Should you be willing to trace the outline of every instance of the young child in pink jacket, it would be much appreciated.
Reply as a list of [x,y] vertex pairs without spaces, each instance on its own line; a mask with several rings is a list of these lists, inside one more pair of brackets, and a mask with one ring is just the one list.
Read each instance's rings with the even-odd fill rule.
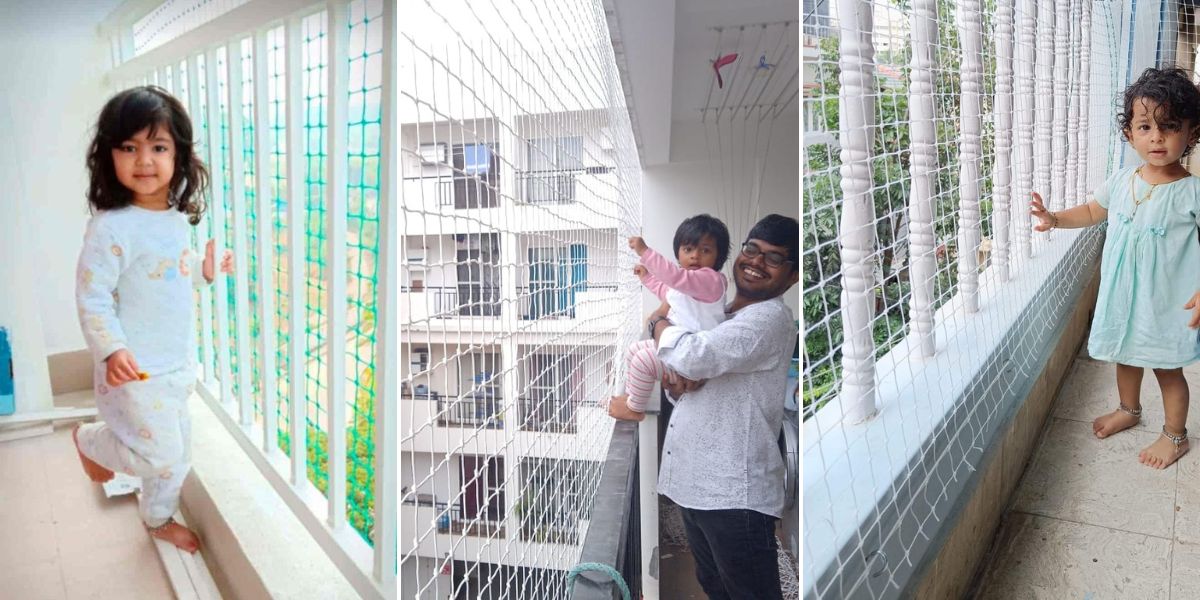
[[[641,260],[634,270],[644,286],[670,306],[668,318],[672,324],[693,332],[711,329],[725,320],[725,298],[727,279],[720,271],[728,257],[730,245],[729,233],[723,222],[705,213],[687,219],[677,228],[673,241],[673,248],[678,264],[673,263],[647,246],[640,236],[631,237],[628,243]],[[626,374],[626,394],[615,396],[610,400],[610,414],[619,419],[641,421],[654,384],[663,374],[663,366],[657,357],[654,339],[635,341],[625,352]]]

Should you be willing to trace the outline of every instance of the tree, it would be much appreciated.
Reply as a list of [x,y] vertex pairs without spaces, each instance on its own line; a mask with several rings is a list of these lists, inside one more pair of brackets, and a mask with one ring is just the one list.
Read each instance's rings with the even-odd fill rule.
[[[873,333],[877,357],[888,351],[907,334],[910,288],[907,270],[907,206],[909,194],[911,148],[908,115],[911,44],[877,53],[875,64],[899,69],[899,79],[876,74],[876,125],[872,159],[874,218],[878,252],[873,258],[876,276]],[[841,272],[838,237],[841,214],[840,157],[834,144],[813,144],[805,149],[806,162],[803,180],[805,209],[802,310],[806,324],[804,361],[805,379],[802,402],[807,417],[837,393],[840,375],[843,334],[840,308]],[[934,60],[934,89],[937,166],[934,184],[934,225],[937,242],[937,274],[934,286],[935,309],[957,292],[957,239],[959,195],[960,75],[960,52],[954,2],[938,0],[939,27]],[[817,113],[815,121],[828,132],[839,131],[839,41],[833,37],[819,40],[820,59],[814,64],[814,85],[807,86],[805,105]],[[990,116],[995,79],[994,42],[989,34],[995,2],[988,0],[984,8],[984,81],[981,111],[984,123],[981,174],[990,174],[994,142]],[[982,176],[980,208],[984,236],[990,235],[991,178]],[[896,1],[897,8],[909,13],[908,3]]]

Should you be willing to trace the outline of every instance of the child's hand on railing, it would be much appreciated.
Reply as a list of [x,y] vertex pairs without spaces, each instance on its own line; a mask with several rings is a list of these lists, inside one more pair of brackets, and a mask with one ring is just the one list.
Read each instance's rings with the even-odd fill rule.
[[[205,258],[202,264],[202,273],[206,281],[210,283],[214,280],[215,275],[214,271],[215,253],[215,240],[210,239],[206,246]],[[226,249],[223,254],[220,266],[220,273],[231,274],[233,271],[233,254],[231,250]]]
[[633,236],[628,239],[629,247],[640,257],[645,251],[647,247],[642,237],[638,236]]
[[1184,309],[1192,310],[1192,316],[1188,324],[1188,328],[1197,329],[1200,325],[1200,291],[1197,291],[1184,306]]
[[1040,195],[1036,192],[1031,193],[1033,199],[1030,203],[1031,209],[1030,214],[1040,221],[1033,227],[1034,231],[1045,232],[1057,226],[1057,217],[1046,209]]
[[648,273],[647,269],[643,265],[639,264],[634,267],[633,271],[636,276],[640,279],[645,277]]

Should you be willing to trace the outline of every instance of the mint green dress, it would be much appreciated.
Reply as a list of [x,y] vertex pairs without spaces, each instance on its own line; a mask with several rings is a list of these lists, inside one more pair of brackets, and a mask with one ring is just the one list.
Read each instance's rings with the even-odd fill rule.
[[1095,194],[1096,201],[1108,210],[1107,235],[1103,250],[1100,285],[1088,346],[1089,354],[1095,359],[1142,367],[1171,369],[1188,365],[1200,359],[1200,330],[1187,327],[1193,311],[1182,308],[1200,288],[1200,177],[1192,176],[1173,182],[1156,186],[1150,199],[1135,208],[1130,186],[1140,199],[1151,187],[1131,167],[1114,173]]

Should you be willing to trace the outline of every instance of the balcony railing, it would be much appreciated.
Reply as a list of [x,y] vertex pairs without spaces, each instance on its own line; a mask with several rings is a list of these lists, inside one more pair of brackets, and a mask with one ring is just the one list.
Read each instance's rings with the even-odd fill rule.
[[452,318],[462,316],[501,316],[503,305],[500,296],[500,287],[496,285],[459,284],[453,287],[446,286],[424,287],[420,291],[426,295],[431,316],[435,318]]
[[447,534],[456,534],[475,537],[505,539],[505,528],[503,519],[489,519],[484,513],[471,518],[463,516],[462,505],[457,503],[449,506],[445,503],[434,503],[439,512],[436,521],[436,528],[438,533]]
[[576,201],[577,174],[583,171],[557,171],[523,172],[518,174],[518,182],[524,194],[523,199],[527,204],[564,204]]
[[559,285],[550,282],[543,285],[534,285],[517,288],[520,318],[524,320],[551,319],[575,319],[582,303],[589,302],[604,302],[605,293],[615,296],[618,289],[616,284],[581,282],[576,284],[566,283]]
[[578,404],[569,400],[562,400],[560,394],[542,394],[523,397],[518,401],[521,418],[521,429],[527,431],[562,433],[574,433],[576,429],[576,417]]
[[503,399],[493,393],[475,392],[468,395],[459,397],[435,395],[438,413],[438,425],[443,426],[480,427],[492,429],[502,429],[504,425],[503,414]]
[[[916,0],[906,5],[870,0],[842,1],[825,37],[806,56],[805,104],[815,135],[805,135],[803,276],[805,465],[805,595],[817,598],[882,597],[903,588],[961,500],[964,486],[973,485],[987,449],[1024,396],[1033,356],[1040,356],[1094,263],[1102,233],[1098,230],[1033,233],[1028,206],[1031,191],[1039,192],[1053,211],[1080,204],[1114,162],[1118,140],[1109,113],[1119,85],[1156,59],[1133,59],[1138,47],[1175,47],[1177,31],[1122,31],[1121,5],[1083,0],[1055,2],[964,0],[948,12],[935,0]],[[855,475],[869,468],[871,482]]]
[[[375,366],[390,364],[388,350],[398,348],[394,281],[398,281],[394,144],[389,126],[394,93],[391,74],[398,21],[395,2],[333,0],[326,3],[287,0],[276,2],[248,2],[135,57],[127,53],[131,22],[111,23],[115,65],[107,77],[117,86],[157,84],[180,99],[192,116],[199,157],[207,164],[212,178],[204,221],[194,230],[200,241],[212,237],[217,247],[234,250],[236,277],[222,277],[199,293],[199,360],[204,373],[198,391],[299,520],[363,598],[383,598],[395,584],[397,559],[396,424],[396,373]],[[365,143],[351,155],[347,141],[356,134]],[[324,220],[314,225],[306,211],[320,208]],[[350,71],[373,74],[351,83]],[[376,264],[370,274],[351,265]],[[358,106],[351,121],[349,105]]]

